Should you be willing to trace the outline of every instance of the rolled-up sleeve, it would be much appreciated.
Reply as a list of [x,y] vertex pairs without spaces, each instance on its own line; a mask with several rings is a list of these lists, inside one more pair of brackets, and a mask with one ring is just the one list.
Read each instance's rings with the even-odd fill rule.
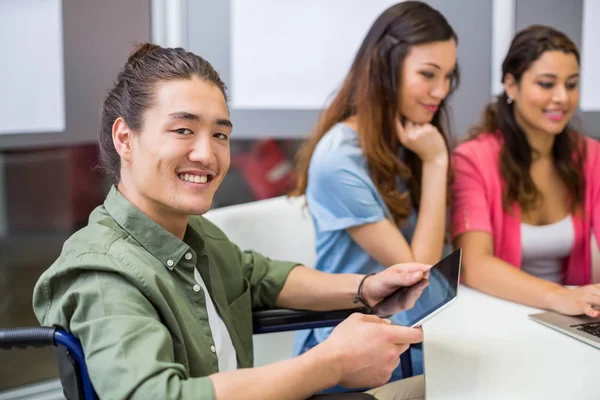
[[252,298],[252,307],[255,309],[265,309],[274,308],[278,296],[289,274],[294,267],[302,264],[296,262],[292,262],[273,260],[255,251],[244,251],[240,253],[244,277],[249,281]]
[[112,272],[72,270],[68,273],[39,281],[34,294],[34,312],[43,325],[59,326],[70,331],[81,340],[91,381],[100,398],[115,399],[192,399],[211,400],[215,398],[212,382],[208,377],[189,378],[184,366],[174,361],[173,340],[169,330],[161,322],[157,311],[143,293],[120,275]]
[[451,217],[451,231],[452,239],[454,239],[463,233],[473,231],[483,231],[492,234],[491,209],[486,191],[485,183],[476,159],[470,152],[462,151],[460,147],[453,155],[452,160],[454,172],[454,179],[452,185],[452,196],[453,194]]

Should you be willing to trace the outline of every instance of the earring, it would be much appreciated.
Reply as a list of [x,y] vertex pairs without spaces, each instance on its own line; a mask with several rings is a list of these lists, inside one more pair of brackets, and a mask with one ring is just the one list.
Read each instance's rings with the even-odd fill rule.
[[507,104],[511,104],[513,102],[513,98],[509,95],[507,95],[507,101],[506,99]]

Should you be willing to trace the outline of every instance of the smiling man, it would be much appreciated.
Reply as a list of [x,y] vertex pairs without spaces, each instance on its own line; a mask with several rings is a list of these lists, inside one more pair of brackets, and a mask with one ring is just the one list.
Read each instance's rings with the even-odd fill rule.
[[[103,167],[114,183],[103,205],[92,211],[88,226],[75,233],[65,244],[58,260],[41,276],[34,291],[34,310],[41,324],[60,326],[72,332],[81,340],[92,382],[101,399],[301,399],[338,384],[348,387],[376,387],[387,382],[403,351],[423,338],[420,330],[397,326],[373,316],[354,314],[336,328],[329,339],[302,356],[259,368],[252,368],[252,310],[258,308],[289,308],[317,310],[352,308],[356,297],[368,304],[375,304],[400,286],[413,284],[426,275],[429,266],[413,263],[393,266],[371,277],[355,274],[327,274],[289,262],[273,261],[253,251],[242,251],[215,226],[200,215],[209,210],[214,196],[230,165],[229,141],[232,131],[224,83],[207,61],[182,49],[166,49],[145,43],[131,55],[104,103],[100,141]],[[378,387],[373,393],[382,399],[421,398],[424,381],[419,377]]]

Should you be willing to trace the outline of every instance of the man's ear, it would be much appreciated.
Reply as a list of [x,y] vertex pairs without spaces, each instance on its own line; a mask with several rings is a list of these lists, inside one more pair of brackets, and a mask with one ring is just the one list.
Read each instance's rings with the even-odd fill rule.
[[513,75],[509,73],[507,73],[504,77],[504,89],[510,99],[514,100],[518,94],[518,83]]
[[113,143],[117,152],[120,156],[123,161],[129,162],[131,158],[131,144],[133,137],[133,133],[127,125],[122,117],[118,117],[114,122],[112,128],[112,135]]

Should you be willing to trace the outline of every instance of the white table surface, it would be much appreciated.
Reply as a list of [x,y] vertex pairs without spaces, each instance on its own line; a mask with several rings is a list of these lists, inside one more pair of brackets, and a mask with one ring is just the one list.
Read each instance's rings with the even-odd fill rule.
[[461,285],[455,302],[445,310],[424,325],[424,364],[427,400],[490,399],[521,399],[600,400],[600,350],[529,319],[528,315],[539,310],[492,297]]

